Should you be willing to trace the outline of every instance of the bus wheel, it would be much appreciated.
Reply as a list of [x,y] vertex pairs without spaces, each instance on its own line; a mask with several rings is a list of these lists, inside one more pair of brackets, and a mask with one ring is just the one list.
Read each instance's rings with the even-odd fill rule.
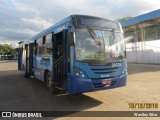
[[46,85],[48,90],[52,93],[55,93],[56,91],[56,89],[54,85],[53,84],[52,77],[52,73],[49,71],[48,71],[45,76]]

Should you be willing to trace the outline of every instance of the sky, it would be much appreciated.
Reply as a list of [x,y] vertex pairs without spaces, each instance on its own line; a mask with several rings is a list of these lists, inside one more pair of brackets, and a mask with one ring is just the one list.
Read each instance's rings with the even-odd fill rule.
[[48,27],[61,20],[72,14],[80,14],[96,16],[105,18],[113,20],[125,17],[130,16],[134,17],[154,10],[160,9],[160,4],[159,0],[0,0],[0,43],[5,42],[16,43],[19,41],[24,41],[28,40],[34,35]]

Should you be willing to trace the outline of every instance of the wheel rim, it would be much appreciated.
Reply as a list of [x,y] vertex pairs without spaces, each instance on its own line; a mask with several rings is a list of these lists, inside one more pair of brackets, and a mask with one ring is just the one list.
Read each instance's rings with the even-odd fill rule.
[[47,75],[47,84],[48,88],[51,88],[52,86],[52,77],[50,71]]

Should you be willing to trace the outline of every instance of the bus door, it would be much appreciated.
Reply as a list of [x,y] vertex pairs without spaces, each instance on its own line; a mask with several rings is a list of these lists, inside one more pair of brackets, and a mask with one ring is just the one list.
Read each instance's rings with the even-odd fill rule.
[[25,77],[29,77],[29,44],[27,44],[25,45],[26,53],[26,60],[25,73]]
[[22,68],[21,70],[22,66],[22,58],[23,52],[23,48],[18,48],[18,71],[19,69],[21,72]]
[[29,71],[28,72],[29,68],[29,46],[30,45],[26,44],[22,46],[22,62],[19,64],[21,64],[21,68],[20,68],[23,73],[24,77],[28,77],[29,73],[28,75]]
[[66,47],[65,49],[66,45],[66,30],[63,30],[62,32],[55,34],[54,33],[53,52],[53,82],[56,87],[59,87],[63,89],[66,88],[66,81],[65,83],[66,77],[66,63],[65,65],[66,61]]
[[30,43],[29,46],[29,75],[32,76],[33,76],[33,55],[34,49],[33,51],[34,45],[34,43]]

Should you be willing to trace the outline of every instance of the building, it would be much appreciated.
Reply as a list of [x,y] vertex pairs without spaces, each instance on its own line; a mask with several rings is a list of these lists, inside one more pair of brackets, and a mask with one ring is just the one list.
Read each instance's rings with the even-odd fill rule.
[[133,36],[133,39],[130,41],[131,42],[126,44],[126,50],[128,62],[143,63],[147,63],[160,64],[160,9],[144,14],[138,16],[124,21],[122,22],[121,23],[124,31],[125,37],[132,36]]

